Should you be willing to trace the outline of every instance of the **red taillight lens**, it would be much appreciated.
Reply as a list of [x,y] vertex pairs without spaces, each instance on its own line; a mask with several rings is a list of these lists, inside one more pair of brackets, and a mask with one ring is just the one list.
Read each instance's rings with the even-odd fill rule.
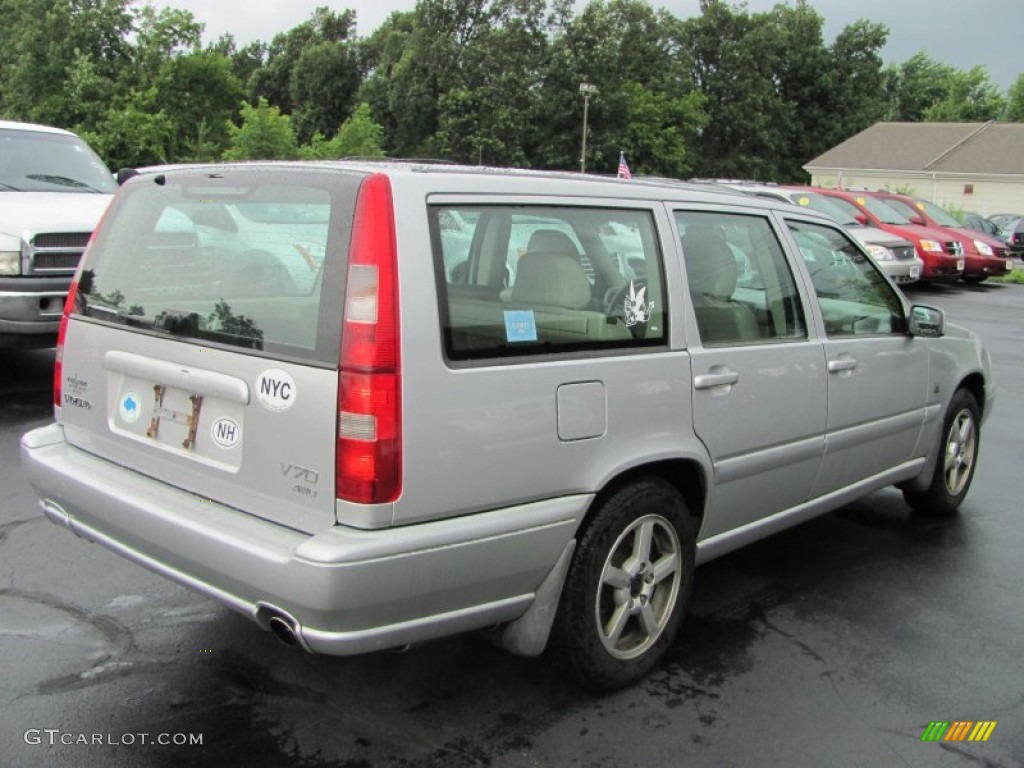
[[395,374],[380,373],[364,374],[342,372],[339,379],[338,467],[337,494],[339,498],[366,503],[377,503],[394,500],[400,490],[401,477],[400,404],[400,378]]
[[373,175],[364,180],[357,199],[350,253],[339,369],[338,422],[336,460],[336,495],[340,499],[361,503],[384,503],[396,500],[401,491],[401,391],[397,267],[397,252],[390,181],[384,175]]
[[53,383],[53,403],[55,410],[55,416],[59,418],[59,410],[61,406],[62,390],[62,366],[63,350],[69,317],[74,308],[77,296],[78,284],[77,278],[71,284],[67,295],[59,328],[56,348]]

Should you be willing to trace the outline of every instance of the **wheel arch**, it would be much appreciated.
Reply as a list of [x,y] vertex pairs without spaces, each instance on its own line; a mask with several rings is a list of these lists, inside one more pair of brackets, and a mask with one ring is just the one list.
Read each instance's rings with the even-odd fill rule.
[[979,416],[983,419],[987,416],[985,409],[987,404],[986,397],[986,384],[984,376],[979,372],[974,372],[961,381],[954,392],[961,389],[965,389],[972,394],[979,409]]
[[609,478],[596,494],[586,514],[576,537],[581,536],[591,521],[595,511],[610,497],[623,487],[642,478],[654,477],[665,481],[680,493],[694,522],[694,531],[699,532],[705,511],[708,485],[705,469],[695,458],[676,458],[655,460],[633,466]]

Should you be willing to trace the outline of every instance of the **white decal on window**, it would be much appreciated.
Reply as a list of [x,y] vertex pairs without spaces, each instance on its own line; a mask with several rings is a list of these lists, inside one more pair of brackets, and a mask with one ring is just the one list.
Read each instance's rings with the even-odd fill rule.
[[642,287],[637,291],[634,283],[631,279],[629,289],[629,293],[624,301],[625,319],[627,327],[631,327],[639,324],[648,322],[655,306],[655,302],[645,303],[646,286]]

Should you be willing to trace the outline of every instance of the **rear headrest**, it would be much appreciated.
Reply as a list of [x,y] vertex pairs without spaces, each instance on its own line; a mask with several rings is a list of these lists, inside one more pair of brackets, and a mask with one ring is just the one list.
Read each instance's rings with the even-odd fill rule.
[[719,298],[731,298],[737,286],[738,272],[736,261],[722,234],[713,229],[702,227],[689,227],[681,239],[691,293],[696,293]]
[[538,230],[532,234],[526,252],[519,260],[511,298],[513,302],[554,306],[577,310],[588,306],[592,297],[591,285],[579,261],[578,249],[565,233],[555,230]]

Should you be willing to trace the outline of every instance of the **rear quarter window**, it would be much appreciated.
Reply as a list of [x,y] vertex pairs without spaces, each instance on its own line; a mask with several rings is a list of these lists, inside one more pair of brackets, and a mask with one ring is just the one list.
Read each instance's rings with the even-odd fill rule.
[[667,311],[661,254],[651,211],[592,207],[494,206],[431,206],[430,217],[446,357],[454,361],[487,358],[513,358],[554,353],[646,348],[667,342]]

